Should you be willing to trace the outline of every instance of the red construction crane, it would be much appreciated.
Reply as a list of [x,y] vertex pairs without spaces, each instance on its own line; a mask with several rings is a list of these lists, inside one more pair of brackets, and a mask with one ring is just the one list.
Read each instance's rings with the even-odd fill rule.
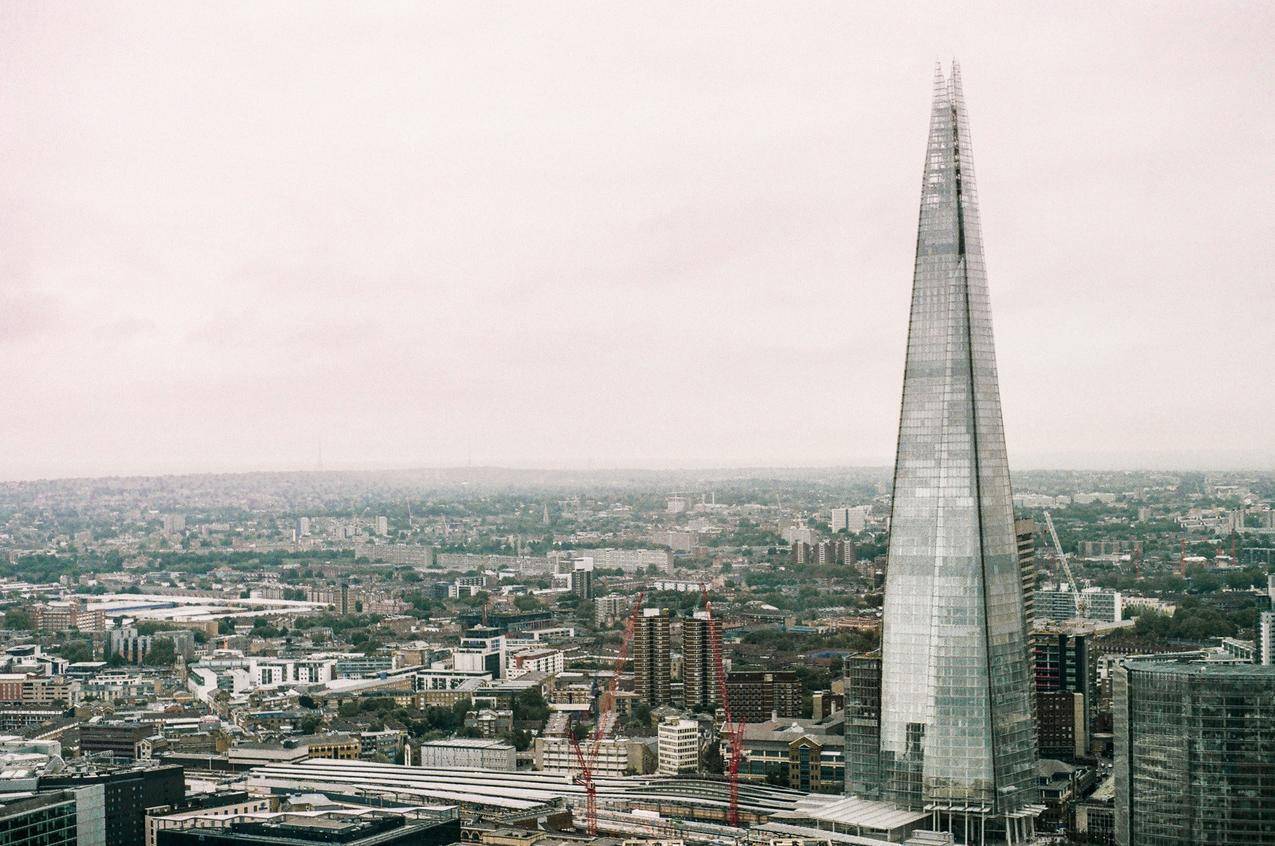
[[745,724],[742,720],[735,723],[732,717],[722,655],[721,632],[720,626],[715,626],[706,584],[701,584],[702,603],[707,614],[708,632],[715,674],[724,717],[722,731],[729,744],[729,757],[725,762],[725,772],[728,781],[729,799],[728,821],[731,826],[738,826],[738,810],[739,770],[742,758],[743,746],[743,735]]
[[609,731],[614,717],[614,707],[620,679],[639,616],[644,603],[645,590],[640,590],[627,620],[610,681],[606,692],[598,703],[596,722],[587,753],[583,749],[574,731],[568,729],[568,737],[580,772],[577,780],[586,788],[586,831],[591,836],[596,836],[598,831],[597,823],[596,786],[593,779],[593,773],[602,740]]

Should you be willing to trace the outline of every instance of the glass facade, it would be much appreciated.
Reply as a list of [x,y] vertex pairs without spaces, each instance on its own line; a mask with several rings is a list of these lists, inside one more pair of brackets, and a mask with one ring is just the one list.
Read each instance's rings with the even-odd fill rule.
[[1023,594],[1004,437],[969,132],[957,65],[947,79],[937,70],[922,190],[894,486],[883,627],[880,754],[882,797],[916,810],[935,805],[986,814],[1010,814],[1036,801],[1034,728]]
[[1233,846],[1275,843],[1275,667],[1147,661],[1127,661],[1113,673],[1113,702],[1116,791],[1116,842],[1122,846]]

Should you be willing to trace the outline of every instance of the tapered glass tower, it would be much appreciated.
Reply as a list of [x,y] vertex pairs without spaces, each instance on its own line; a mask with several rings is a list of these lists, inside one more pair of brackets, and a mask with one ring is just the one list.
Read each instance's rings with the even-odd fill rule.
[[922,190],[894,485],[883,626],[880,734],[880,785],[882,797],[915,809],[1004,819],[992,825],[1016,826],[1035,801],[1035,751],[1023,601],[969,132],[957,65],[948,79],[937,69]]

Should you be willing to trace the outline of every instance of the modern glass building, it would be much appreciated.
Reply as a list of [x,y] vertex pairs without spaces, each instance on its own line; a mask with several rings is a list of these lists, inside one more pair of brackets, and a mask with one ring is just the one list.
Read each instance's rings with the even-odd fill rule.
[[1130,660],[1117,667],[1113,674],[1113,699],[1116,842],[1122,846],[1233,846],[1275,843],[1275,667],[1253,665]]
[[884,612],[879,764],[883,797],[909,809],[928,810],[958,828],[970,821],[976,842],[984,831],[1015,842],[1028,833],[1037,810],[1036,759],[1024,601],[1002,419],[969,130],[957,65],[948,79],[937,68],[922,190],[894,484]]

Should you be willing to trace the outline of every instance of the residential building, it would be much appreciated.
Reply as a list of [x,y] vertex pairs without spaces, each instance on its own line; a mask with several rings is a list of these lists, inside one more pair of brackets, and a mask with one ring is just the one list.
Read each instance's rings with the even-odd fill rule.
[[590,556],[573,559],[570,574],[570,591],[584,602],[591,601],[593,597],[594,560]]
[[101,632],[105,630],[105,614],[101,608],[91,608],[79,599],[73,599],[63,602],[38,603],[32,609],[35,625],[38,630],[55,631],[77,630],[84,632]]
[[698,610],[682,621],[682,670],[684,707],[691,710],[710,710],[716,707],[719,701],[718,681],[716,676],[714,656],[714,642],[720,652],[721,625],[719,620],[713,619],[708,611]]
[[505,677],[511,679],[515,679],[530,673],[544,674],[552,676],[562,672],[565,666],[565,653],[559,649],[535,648],[528,648],[509,654],[509,665],[506,672]]
[[1275,665],[1275,611],[1264,611],[1259,614],[1257,634],[1258,663],[1268,666]]
[[1113,670],[1113,703],[1116,842],[1121,846],[1187,846],[1191,844],[1240,844],[1275,843],[1275,757],[1275,667],[1207,662],[1136,660],[1124,661]]
[[505,637],[496,628],[485,626],[474,626],[462,637],[460,645],[453,653],[453,664],[456,671],[489,673],[493,678],[502,678],[506,662]]
[[1024,842],[1031,836],[1037,799],[1035,742],[1022,580],[1001,411],[971,145],[958,67],[954,62],[948,79],[937,69],[922,193],[892,505],[883,619],[881,737],[882,797],[912,811],[939,807],[949,813],[946,823],[958,828],[971,823],[988,836]]
[[1037,576],[1035,549],[1035,537],[1036,527],[1033,518],[1020,518],[1015,520],[1014,527],[1017,555],[1020,569],[1023,595],[1024,614],[1027,626],[1031,627],[1036,616],[1035,599]]
[[668,609],[644,608],[636,620],[632,642],[632,656],[635,690],[641,700],[653,708],[670,704],[671,671],[670,617]]
[[609,594],[594,598],[595,618],[595,624],[599,626],[612,625],[626,616],[633,600],[631,596],[620,594]]
[[749,722],[763,722],[778,717],[801,717],[804,701],[803,689],[794,671],[732,670],[726,674],[726,685],[733,719]]

